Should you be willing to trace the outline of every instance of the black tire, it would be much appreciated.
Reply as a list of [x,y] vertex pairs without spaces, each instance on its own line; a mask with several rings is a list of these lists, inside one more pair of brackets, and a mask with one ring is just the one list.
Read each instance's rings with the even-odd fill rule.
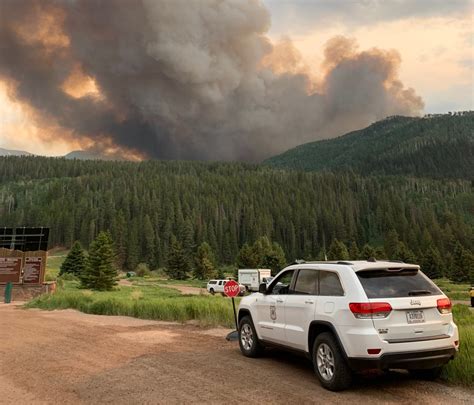
[[312,358],[315,372],[322,386],[327,389],[333,391],[339,391],[344,390],[350,387],[352,382],[352,372],[347,363],[343,355],[335,338],[332,333],[324,332],[317,336],[313,345],[312,354]]
[[212,287],[209,291],[211,295],[214,295],[215,293],[214,289]]
[[257,336],[256,331],[250,316],[244,316],[239,323],[239,344],[241,352],[244,356],[253,358],[258,357],[263,353],[264,347],[259,340]]
[[416,378],[431,381],[436,379],[440,376],[442,369],[442,367],[434,367],[436,368],[427,369],[409,370],[409,373]]

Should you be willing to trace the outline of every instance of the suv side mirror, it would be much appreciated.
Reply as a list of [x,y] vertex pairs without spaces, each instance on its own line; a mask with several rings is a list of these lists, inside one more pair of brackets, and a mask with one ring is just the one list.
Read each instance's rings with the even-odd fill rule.
[[259,293],[266,294],[267,290],[267,286],[266,283],[260,283],[259,286]]

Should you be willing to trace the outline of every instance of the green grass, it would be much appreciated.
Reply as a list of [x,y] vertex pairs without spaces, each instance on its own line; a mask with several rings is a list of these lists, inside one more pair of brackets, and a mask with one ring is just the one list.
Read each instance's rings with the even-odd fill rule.
[[199,288],[206,288],[207,284],[206,280],[189,279],[183,280],[179,280],[167,279],[152,277],[147,277],[143,278],[139,277],[133,277],[132,280],[135,283],[154,283],[162,285],[182,285]]
[[58,289],[57,293],[50,295],[43,295],[30,301],[26,306],[48,310],[73,308],[86,313],[102,315],[117,315],[130,316],[143,319],[184,322],[192,320],[197,320],[201,326],[220,326],[233,327],[232,305],[230,300],[220,297],[191,295],[182,295],[175,289],[165,287],[151,286],[116,287],[114,291],[100,292],[80,289],[78,283],[73,281],[65,281],[63,287]]
[[453,306],[453,314],[455,322],[459,328],[460,340],[460,349],[458,354],[454,360],[452,361],[444,368],[442,377],[450,383],[466,385],[467,386],[474,386],[474,312],[464,305],[458,305]]
[[59,251],[54,253],[54,255],[48,255],[46,266],[46,273],[45,277],[46,281],[51,281],[56,280],[59,274],[60,268],[66,257],[68,251]]
[[449,298],[453,300],[457,300],[468,301],[470,300],[469,293],[470,284],[464,283],[454,283],[448,279],[442,278],[444,279],[439,279],[433,280]]

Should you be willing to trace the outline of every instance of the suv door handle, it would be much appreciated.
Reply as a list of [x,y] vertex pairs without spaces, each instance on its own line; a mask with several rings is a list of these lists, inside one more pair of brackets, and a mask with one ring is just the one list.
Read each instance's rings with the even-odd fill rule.
[[305,303],[308,304],[314,304],[314,301],[312,300],[305,300]]
[[282,303],[285,302],[281,299],[279,298],[275,301],[278,303]]

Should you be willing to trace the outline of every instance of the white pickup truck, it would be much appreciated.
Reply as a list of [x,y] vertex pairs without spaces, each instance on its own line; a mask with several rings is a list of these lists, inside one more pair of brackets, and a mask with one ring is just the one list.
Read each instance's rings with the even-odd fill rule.
[[[207,284],[207,290],[210,294],[214,295],[215,293],[219,293],[223,295],[224,295],[224,285],[230,280],[226,279],[214,279],[209,281]],[[244,286],[240,284],[240,294],[238,295],[244,295],[246,290]]]
[[261,283],[266,283],[267,279],[271,277],[271,269],[238,269],[238,282],[243,285],[244,285],[247,291],[258,291]]

